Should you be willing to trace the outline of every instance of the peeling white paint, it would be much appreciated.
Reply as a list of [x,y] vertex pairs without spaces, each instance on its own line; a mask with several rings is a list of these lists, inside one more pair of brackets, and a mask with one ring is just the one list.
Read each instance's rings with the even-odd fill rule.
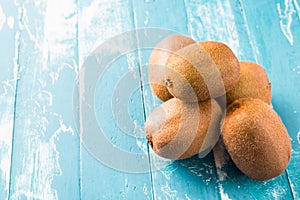
[[144,25],[147,26],[149,22],[149,11],[146,10],[145,13],[146,17],[144,21]]
[[7,116],[1,120],[0,123],[0,135],[1,133],[0,142],[0,150],[1,148],[0,157],[1,157],[0,162],[0,177],[3,182],[7,183],[7,188],[2,188],[8,190],[8,186],[10,175],[11,151],[12,143],[12,135],[13,125],[12,120],[7,120],[11,117],[7,117]]
[[297,138],[299,145],[300,143],[300,130],[297,134]]
[[162,186],[161,185],[161,190],[166,196],[167,197],[168,197],[173,200],[174,199],[176,199],[177,193],[177,191],[170,188],[169,184],[168,183],[167,181],[166,184]]
[[296,73],[298,75],[300,75],[300,66],[295,66],[297,67],[292,68],[292,71]]
[[[16,178],[15,192],[12,196],[12,199],[18,199],[22,196],[26,196],[27,198],[42,199],[58,199],[57,191],[52,188],[52,183],[54,176],[58,176],[62,174],[58,163],[59,155],[56,149],[56,146],[51,143],[53,142],[41,141],[40,139],[35,141],[27,141],[33,144],[27,145],[31,148],[25,149],[27,157],[24,161],[24,166],[27,167],[22,169],[22,174],[18,175]],[[35,178],[33,182],[29,177],[34,176]],[[27,187],[30,185],[32,187]]]
[[136,62],[136,58],[134,53],[129,53],[131,54],[127,54],[126,57],[127,59],[128,67],[130,71],[133,75],[134,79],[137,79],[137,75],[138,77],[137,73]]
[[[3,113],[3,117],[0,121],[0,135],[1,133],[0,142],[1,144],[7,146],[11,146],[12,135],[13,125],[12,120],[13,116],[12,116],[8,113]],[[1,151],[3,150],[1,147]],[[0,161],[1,163],[1,159],[2,159],[1,157]]]
[[150,148],[150,151],[152,170],[157,170],[164,175],[166,179],[170,179],[171,174],[178,168],[174,166],[176,165],[172,165],[173,161],[168,159],[163,158],[159,156]]
[[[59,162],[59,151],[57,150],[56,143],[59,139],[61,133],[75,135],[74,131],[70,125],[69,126],[65,125],[62,115],[56,113],[52,113],[52,116],[56,118],[59,123],[59,127],[51,136],[48,141],[45,137],[38,137],[34,140],[28,140],[27,148],[25,154],[27,155],[24,161],[23,166],[22,173],[16,177],[16,184],[14,189],[15,193],[13,194],[12,199],[17,199],[22,196],[26,196],[27,198],[42,199],[58,199],[57,191],[51,187],[55,176],[62,176],[62,171]],[[27,135],[31,134],[30,132],[39,130],[27,130],[25,134]],[[33,182],[27,177],[31,177],[34,176],[35,178]],[[32,188],[27,188],[30,184]]]
[[0,4],[0,31],[2,30],[4,23],[5,25],[6,17]]
[[7,24],[10,29],[13,29],[14,25],[14,17],[10,16],[7,18]]
[[293,20],[293,15],[297,13],[298,11],[298,15],[300,18],[300,11],[299,6],[296,0],[285,0],[284,3],[284,8],[281,7],[280,3],[277,3],[277,9],[280,19],[280,26],[283,33],[289,42],[292,47],[294,43],[293,36],[291,29],[291,27]]
[[229,194],[225,193],[223,187],[221,183],[219,186],[220,195],[222,200],[231,200],[228,195]]
[[191,198],[186,194],[185,193],[186,200],[191,200]]
[[[128,9],[127,2],[109,1],[105,2],[101,1],[92,1],[89,5],[84,8],[80,13],[79,22],[80,30],[83,31],[79,33],[79,40],[85,45],[79,45],[79,50],[81,54],[79,62],[79,66],[81,66],[88,55],[91,53],[100,45],[106,40],[123,32],[127,30],[131,25],[127,19],[130,18],[129,13],[130,13],[126,8]],[[114,10],[108,10],[106,3],[110,3]],[[110,26],[106,26],[104,30],[102,26],[104,24],[110,24]],[[115,48],[119,49],[121,48],[112,46],[109,48]],[[121,4],[125,4],[124,6]]]
[[172,164],[172,162],[171,162],[166,165],[167,166],[160,170],[160,171],[165,177],[167,180],[170,180],[172,174],[176,171],[178,167],[174,167],[176,166]]
[[[235,19],[229,1],[216,0],[216,3],[197,3],[197,6],[187,6],[187,13],[189,21],[188,28],[193,38],[195,38],[198,40],[218,40],[222,41],[226,43],[230,46],[234,53],[238,55],[242,55],[242,49],[239,44],[239,37],[236,25],[235,24]],[[222,15],[222,18],[218,17]]]
[[285,193],[281,191],[284,191],[282,189],[278,190],[278,188],[274,188],[273,190],[272,188],[271,194],[274,199],[274,200],[278,200],[281,199],[282,195],[283,194]]
[[35,48],[38,49],[42,48],[40,43],[39,40],[38,35],[34,35],[32,31],[29,26],[29,21],[27,13],[27,8],[26,10],[25,4],[22,4],[21,8],[19,10],[19,15],[21,15],[22,20],[21,18],[22,23],[19,23],[19,26],[20,30],[25,30],[27,34],[31,41],[35,44]]
[[[71,0],[57,1],[59,0],[50,0],[52,1],[47,1],[47,5],[45,15],[44,27],[45,37],[46,41],[45,42],[47,46],[53,55],[57,53],[59,57],[69,56],[73,56],[73,45],[75,44],[66,43],[65,40],[70,39],[74,33],[76,20],[77,20],[76,5],[75,1]],[[74,30],[74,31],[61,31],[66,29],[70,30]]]
[[298,0],[293,0],[294,6],[298,16],[300,19],[300,7],[297,1]]
[[[144,183],[143,190],[143,192],[147,199],[150,200],[152,197],[149,196],[149,189],[148,191],[147,185],[148,184]],[[151,193],[150,193],[151,196],[153,194]],[[151,191],[151,190],[150,189],[150,191]]]
[[[23,143],[24,155],[20,168],[17,168],[15,172],[14,183],[11,195],[12,199],[28,198],[37,199],[58,199],[58,195],[56,190],[52,184],[55,177],[62,175],[62,170],[60,164],[60,154],[57,148],[57,144],[62,133],[65,134],[75,135],[72,125],[68,125],[64,122],[62,113],[49,112],[54,102],[53,92],[47,88],[52,82],[52,86],[58,79],[64,68],[78,73],[78,67],[75,60],[71,64],[67,63],[60,64],[65,57],[70,57],[74,56],[74,51],[71,45],[75,42],[65,42],[71,38],[75,38],[75,32],[76,16],[72,16],[71,10],[76,10],[75,4],[72,0],[62,1],[57,0],[45,1],[36,1],[34,2],[37,7],[46,10],[41,10],[41,18],[45,16],[44,23],[36,25],[27,15],[27,3],[23,2],[21,6],[16,0],[15,4],[20,5],[18,25],[21,31],[25,32],[33,44],[38,53],[37,56],[42,55],[36,62],[41,66],[31,66],[37,75],[41,76],[33,85],[35,93],[21,106],[30,106],[24,120],[24,139]],[[20,34],[21,33],[17,32],[15,38],[14,77],[16,81],[19,77],[19,71],[21,71],[18,66]],[[49,130],[49,119],[51,119],[51,128],[58,126],[56,130]],[[14,21],[10,18],[9,26],[14,26]],[[51,81],[47,80],[49,74],[52,75]],[[47,3],[45,8],[41,4]]]
[[78,72],[78,68],[75,60],[74,59],[72,65],[68,63],[64,63],[60,65],[60,66],[56,68],[56,70],[50,72],[49,75],[51,79],[52,85],[54,85],[57,80],[58,80],[62,70],[65,69],[69,69],[74,70],[75,74],[79,73]]
[[[13,129],[13,118],[15,94],[15,88],[17,79],[14,72],[14,78],[7,80],[3,80],[0,84],[0,142],[0,176],[3,186],[1,193],[6,194],[8,193],[9,187],[10,172],[11,164],[12,139]],[[2,8],[0,5],[0,32],[2,27],[5,22],[5,16],[2,10]],[[17,46],[19,39],[19,34],[17,31],[15,38],[15,46]],[[15,56],[14,61],[19,52],[16,47],[15,52]],[[16,70],[18,65],[14,65],[14,71]]]

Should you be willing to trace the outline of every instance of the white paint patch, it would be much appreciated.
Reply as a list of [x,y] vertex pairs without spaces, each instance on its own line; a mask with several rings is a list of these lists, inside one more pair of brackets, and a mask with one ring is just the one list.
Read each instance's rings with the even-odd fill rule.
[[53,137],[56,138],[59,134],[64,133],[70,133],[71,135],[75,135],[75,131],[73,130],[72,126],[68,125],[70,126],[66,126],[64,123],[63,118],[61,114],[59,115],[56,113],[52,114],[55,116],[58,116],[58,119],[60,127],[55,131]]
[[19,23],[19,26],[20,30],[25,30],[27,32],[28,36],[33,43],[34,43],[36,49],[37,48],[42,48],[40,43],[39,40],[40,35],[38,34],[35,35],[33,31],[30,29],[28,15],[27,16],[27,11],[24,4],[23,3],[21,8],[19,8],[19,18],[21,18],[22,23]]
[[60,74],[63,69],[69,69],[74,70],[74,71],[77,75],[77,65],[75,60],[73,60],[73,64],[72,65],[68,63],[64,63],[58,67],[57,67],[55,71],[51,71],[49,74],[49,75],[51,79],[52,85],[56,84],[55,83],[59,78]]
[[[10,116],[5,116],[0,122],[0,135],[1,133],[0,142],[1,144],[9,146],[10,145],[11,145],[13,127],[12,118],[14,117]],[[9,113],[4,113],[4,115],[9,115]]]
[[[10,175],[11,152],[12,143],[12,139],[13,125],[12,120],[7,120],[10,118],[5,118],[0,121],[0,147],[0,158],[1,156],[0,163],[0,177],[3,182],[7,183],[6,185],[8,186]],[[8,190],[8,187],[7,187],[3,189],[7,190],[5,192]]]
[[[293,37],[293,35],[291,31],[291,26],[293,19],[293,14],[295,14],[297,9],[298,10],[299,13],[299,7],[298,4],[296,0],[294,0],[294,4],[293,5],[293,0],[285,0],[284,2],[285,8],[281,8],[281,7],[280,3],[277,3],[277,9],[280,19],[280,26],[283,33],[289,42],[292,47],[294,42]],[[298,12],[298,17],[300,14],[300,12],[299,14]]]
[[191,199],[186,193],[185,196],[186,200],[191,200]]
[[14,17],[10,16],[9,16],[7,20],[7,24],[10,29],[13,29],[14,25]]
[[300,66],[298,66],[293,68],[292,67],[292,71],[296,73],[298,75],[300,75]]
[[[62,171],[59,164],[59,151],[57,150],[56,143],[59,139],[60,134],[65,133],[75,135],[74,131],[71,126],[66,126],[63,120],[62,115],[56,113],[52,113],[53,117],[56,117],[59,123],[59,127],[51,136],[48,141],[45,137],[37,137],[33,140],[28,139],[26,146],[28,147],[23,154],[27,155],[23,162],[25,168],[21,169],[23,173],[16,177],[16,184],[14,189],[15,193],[13,194],[12,199],[17,199],[22,196],[26,196],[27,198],[42,199],[58,199],[57,191],[51,187],[55,176],[62,176]],[[24,134],[29,135],[33,132],[37,132],[39,130],[32,130],[28,129]],[[32,176],[36,178],[33,182],[27,177],[32,177]],[[46,135],[43,132],[42,135]],[[34,188],[34,191],[30,188]],[[31,187],[27,187],[30,185]]]
[[164,175],[166,179],[170,180],[172,174],[176,171],[178,167],[176,167],[171,163],[169,163],[166,167],[160,170],[160,172]]
[[145,13],[146,17],[144,21],[144,25],[147,26],[149,22],[149,11],[146,10]]
[[15,35],[15,39],[14,43],[15,41],[14,47],[15,45],[15,50],[14,55],[15,53],[13,60],[14,66],[13,70],[14,74],[14,79],[15,81],[19,79],[18,75],[19,67],[18,58],[19,60],[19,47],[20,37],[20,33],[18,30]]
[[228,195],[228,194],[225,193],[223,187],[221,183],[219,187],[220,195],[222,200],[231,200]]
[[6,17],[0,4],[0,31],[2,30],[4,23],[5,25]]
[[134,79],[137,79],[137,74],[136,61],[135,54],[133,53],[128,54],[126,56],[129,70],[130,70],[133,75]]
[[[143,192],[147,199],[150,200],[149,193],[146,183],[144,183],[143,190]],[[152,193],[151,192],[151,194],[152,194]]]
[[187,6],[187,13],[189,21],[188,28],[193,38],[197,40],[217,40],[222,41],[226,43],[230,46],[234,53],[238,55],[242,55],[242,48],[240,48],[239,37],[235,23],[235,19],[229,1],[216,0],[216,3],[204,3],[199,1]]
[[165,176],[165,178],[169,180],[174,171],[176,171],[178,167],[172,164],[174,162],[168,159],[163,158],[159,156],[155,153],[154,153],[152,149],[150,147],[150,154],[152,162],[151,161],[152,169],[153,171],[157,170]]
[[277,190],[275,189],[277,188],[274,188],[271,193],[271,194],[274,199],[275,200],[281,199],[280,198],[280,196]]
[[162,186],[161,185],[161,190],[166,196],[167,197],[168,197],[173,200],[174,199],[176,199],[177,193],[177,191],[176,190],[172,190],[169,185],[167,181],[166,184]]
[[300,17],[300,7],[297,1],[298,0],[293,0],[294,6],[298,16],[299,19]]
[[[44,21],[42,26],[39,21],[35,25],[35,19],[28,18],[25,1],[20,7],[19,14],[20,21],[24,24],[18,24],[21,30],[27,33],[30,39],[35,46],[37,52],[37,56],[42,55],[36,62],[37,66],[31,66],[39,78],[32,86],[36,92],[26,101],[24,106],[31,106],[26,115],[27,119],[24,120],[24,136],[23,147],[25,156],[22,161],[20,168],[17,169],[14,186],[12,185],[14,193],[10,194],[12,199],[26,198],[35,199],[58,199],[57,191],[52,184],[55,177],[62,175],[62,171],[59,161],[60,156],[56,145],[61,134],[66,134],[75,135],[73,128],[69,125],[66,125],[61,114],[54,113],[49,111],[54,102],[52,91],[46,88],[50,81],[48,81],[48,74],[52,74],[52,85],[58,79],[63,69],[70,69],[78,74],[78,67],[75,60],[72,64],[65,63],[61,64],[66,58],[75,56],[73,46],[75,42],[70,40],[74,39],[76,35],[75,29],[77,20],[76,14],[77,10],[76,5],[73,0],[59,1],[60,0],[43,1],[35,0],[34,2],[36,7],[31,9],[39,9],[39,16]],[[18,57],[19,59],[18,51],[20,39],[20,34],[18,31],[15,37],[14,77],[17,81],[19,74]],[[59,126],[54,132],[49,130],[49,119],[51,119],[51,127]],[[16,0],[14,4],[21,4]],[[48,5],[40,5],[46,3]]]
[[[61,175],[61,171],[57,162],[54,162],[58,159],[59,155],[56,150],[56,146],[54,146],[50,143],[46,141],[42,141],[38,139],[34,141],[27,141],[28,148],[23,152],[27,155],[23,162],[26,168],[21,169],[23,173],[16,177],[15,193],[12,195],[12,199],[17,199],[22,196],[26,196],[27,198],[42,199],[58,199],[57,192],[52,188],[51,184],[53,180],[54,176],[58,176]],[[32,182],[28,177],[32,177],[33,175],[36,179]],[[50,177],[46,175],[51,174]],[[29,189],[33,187],[35,189]]]
[[[88,55],[94,51],[98,47],[106,40],[119,34],[127,30],[132,26],[128,20],[130,18],[129,14],[130,12],[125,8],[128,8],[126,1],[105,1],[105,3],[102,1],[92,1],[90,5],[86,6],[80,13],[79,22],[80,31],[79,29],[79,39],[83,45],[79,45],[80,56],[79,59],[79,66],[81,66]],[[114,48],[119,51],[123,46],[110,46],[110,49]],[[106,9],[109,7],[110,9]]]
[[297,134],[297,138],[299,145],[300,143],[300,130]]
[[12,143],[13,123],[14,95],[15,90],[16,78],[12,78],[14,79],[2,81],[0,86],[4,87],[3,88],[3,93],[1,89],[0,100],[0,108],[4,108],[0,110],[0,177],[2,181],[5,186],[4,191],[1,192],[7,193],[8,189],[9,181],[10,177],[11,157]]
[[[47,1],[47,8],[46,6],[44,33],[45,31],[45,37],[47,40],[45,46],[47,46],[49,50],[53,54],[58,53],[60,57],[69,56],[73,56],[74,52],[73,43],[64,42],[71,38],[76,38],[72,35],[75,35],[75,25],[77,20],[76,5],[73,0],[66,0],[62,1],[56,0]],[[69,31],[64,31],[67,29]]]
[[35,6],[39,6],[41,4],[41,0],[33,0],[35,5]]

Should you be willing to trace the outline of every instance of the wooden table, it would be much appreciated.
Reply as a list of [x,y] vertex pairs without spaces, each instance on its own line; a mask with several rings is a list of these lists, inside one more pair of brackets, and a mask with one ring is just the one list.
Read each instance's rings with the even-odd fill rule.
[[[87,200],[98,199],[245,199],[300,199],[300,4],[299,0],[268,0],[262,1],[240,0],[107,0],[102,1],[92,0],[0,0],[0,178],[0,199],[83,199]],[[88,147],[78,133],[85,130],[81,125],[83,114],[82,108],[86,91],[74,90],[76,79],[89,55],[97,48],[107,47],[106,53],[122,49],[122,42],[113,46],[100,46],[105,42],[133,30],[154,27],[189,35],[198,41],[209,40],[217,40],[228,44],[240,60],[252,60],[264,66],[272,83],[273,95],[272,105],[281,117],[289,132],[293,147],[292,157],[288,169],[280,176],[267,182],[258,182],[244,176],[225,155],[220,157],[214,156],[213,151],[202,160],[196,156],[187,160],[174,162],[161,159],[150,152],[144,137],[143,125],[146,116],[160,103],[152,94],[147,83],[147,63],[151,49],[142,49],[125,53],[113,60],[102,73],[94,90],[94,105],[90,105],[105,137],[117,149],[115,153],[98,143],[97,137],[91,145],[98,148],[99,155]],[[140,164],[128,160],[126,156],[122,158],[118,152],[125,152],[143,159]],[[98,157],[108,152],[107,156],[111,158],[108,163]],[[135,167],[146,169],[143,173],[133,173]],[[121,162],[123,169],[114,166]]]

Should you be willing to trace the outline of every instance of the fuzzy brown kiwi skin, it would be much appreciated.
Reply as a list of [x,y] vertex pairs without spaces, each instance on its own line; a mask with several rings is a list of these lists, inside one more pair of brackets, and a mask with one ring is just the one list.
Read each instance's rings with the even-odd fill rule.
[[[146,136],[149,144],[155,153],[162,157],[174,160],[186,159],[199,153],[205,153],[205,151],[210,150],[218,140],[214,138],[219,138],[220,130],[220,123],[222,116],[222,110],[215,100],[211,100],[199,103],[190,103],[184,102],[176,98],[173,98],[165,102],[155,109],[148,117],[145,124]],[[199,117],[200,121],[195,121],[197,114]]]
[[272,99],[271,88],[271,83],[270,83],[266,72],[263,67],[255,63],[247,61],[241,61],[240,64],[240,76],[239,80],[233,89],[232,89],[226,94],[227,102],[228,105],[232,103],[234,101],[241,98],[255,98],[260,99],[268,104],[270,104]]
[[268,180],[280,175],[286,168],[290,160],[291,154],[291,142],[287,131],[279,116],[277,114],[268,104],[258,99],[243,98],[233,102],[228,108],[222,128],[222,132],[221,137],[230,156],[237,167],[247,176],[256,180],[263,181]]
[[240,66],[239,62],[237,58],[231,49],[225,44],[220,42],[212,41],[206,41],[204,42],[199,42],[199,43],[210,55],[215,64],[217,65],[220,71],[222,78],[224,82],[225,92],[230,91],[235,85],[238,81],[240,76]]
[[[228,91],[234,87],[239,78],[239,64],[238,60],[230,48],[226,45],[220,42],[210,41],[205,42],[200,42],[195,45],[193,44],[181,49],[169,58],[167,62],[166,78],[171,84],[167,87],[170,93],[175,97],[188,102],[205,101],[211,98],[216,98],[223,95]],[[216,78],[221,76],[221,79]]]
[[195,42],[193,39],[187,36],[181,35],[176,35],[178,34],[174,35],[171,35],[167,37],[157,44],[153,51],[152,52],[149,59],[149,66],[148,70],[150,85],[153,92],[160,100],[165,101],[169,100],[169,99],[173,98],[173,95],[169,93],[169,92],[165,84],[165,66],[166,62],[172,53],[172,52],[176,52],[178,50]]

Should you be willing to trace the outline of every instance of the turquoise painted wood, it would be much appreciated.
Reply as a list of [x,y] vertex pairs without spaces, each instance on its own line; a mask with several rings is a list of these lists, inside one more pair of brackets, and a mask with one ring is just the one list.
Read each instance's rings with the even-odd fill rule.
[[18,19],[18,10],[11,1],[1,1],[0,8],[0,42],[1,46],[0,51],[0,116],[0,192],[0,199],[8,199],[9,189],[10,172],[11,162],[12,137],[13,131],[14,111],[15,95],[17,78],[18,64],[18,54],[19,32],[17,27],[15,23]]
[[[260,56],[257,60],[266,68],[272,83],[273,94],[273,98],[272,102],[274,109],[278,112],[286,126],[291,137],[293,150],[290,164],[286,170],[294,199],[300,199],[300,173],[299,169],[300,163],[300,115],[299,111],[300,109],[299,99],[300,95],[300,74],[299,70],[300,62],[300,51],[299,47],[300,43],[300,16],[299,1],[272,1],[265,3],[254,4],[247,0],[243,1],[244,9],[246,14],[248,25],[252,35],[254,35],[253,39],[257,45]],[[258,8],[267,7],[269,8],[263,11]],[[257,21],[250,20],[255,17]]]
[[[101,130],[110,143],[118,148],[118,152],[127,152],[132,155],[137,154],[143,154],[147,153],[147,147],[144,133],[141,129],[144,123],[142,97],[140,87],[140,78],[138,68],[137,56],[135,52],[113,57],[114,62],[107,66],[100,76],[94,93],[94,111]],[[127,161],[126,157],[120,158],[120,155],[110,153],[113,149],[99,146],[99,150],[108,152],[112,163],[110,164],[100,157],[96,151],[90,149],[83,143],[81,147],[81,199],[152,199],[152,187],[148,159],[146,159],[146,166],[148,170],[142,173],[127,173],[128,166],[134,164]],[[129,1],[114,0],[103,3],[98,1],[79,1],[79,60],[83,63],[89,54],[92,54],[96,47],[100,46],[104,41],[123,32],[134,29],[132,8]],[[90,120],[85,120],[87,117],[85,113],[80,111],[80,130],[84,132],[91,126]],[[116,168],[113,164],[119,161],[123,163],[123,167]],[[81,108],[85,103],[86,95],[84,95],[80,104]],[[122,44],[115,44],[110,48],[122,48]],[[80,92],[88,92],[81,88],[85,83],[80,86]],[[105,59],[100,53],[99,60]],[[142,138],[134,137],[141,134]],[[87,81],[92,78],[87,75]],[[109,55],[110,50],[105,51]],[[127,84],[129,80],[133,84]],[[101,145],[101,141],[95,145]]]
[[[172,162],[159,157],[150,150],[150,161],[152,169],[157,168],[157,165],[162,165],[162,169],[153,171],[152,174],[154,197],[156,199],[219,199],[218,189],[214,163],[212,154],[203,159],[200,159],[196,156],[190,159],[183,161]],[[147,3],[140,1],[134,1],[134,8],[136,28],[154,27],[173,30],[174,31],[182,34],[189,35],[188,30],[185,2],[180,1],[151,1]],[[140,63],[144,88],[144,100],[146,115],[149,115],[153,109],[161,103],[154,96],[149,86],[147,65],[151,50],[142,50],[140,52]]]
[[[248,0],[199,0],[181,0],[177,1],[157,0],[134,1],[128,0],[99,1],[93,0],[20,0],[16,1],[0,0],[0,178],[0,199],[247,199],[300,199],[300,106],[299,102],[300,94],[300,0],[271,0],[255,2]],[[95,62],[89,59],[94,50],[110,38],[134,29],[157,27],[192,36],[196,41],[209,40],[218,40],[227,43],[241,60],[249,60],[257,62],[267,69],[273,90],[273,106],[282,118],[290,134],[293,148],[291,161],[285,173],[274,179],[264,182],[258,182],[248,178],[236,169],[220,142],[206,158],[200,159],[196,156],[188,160],[172,162],[158,157],[147,147],[143,127],[145,118],[157,106],[161,103],[152,93],[148,84],[147,64],[151,48],[124,53],[114,58],[99,77],[94,91],[88,91],[80,81],[78,94],[73,92],[77,77],[85,66],[85,61]],[[97,152],[92,152],[80,137],[89,124],[83,109],[87,101],[83,98],[86,91],[93,92],[94,114],[107,141],[121,151],[136,156],[137,160],[141,155],[145,157],[142,163],[129,163],[126,157],[121,157],[95,142],[100,152],[106,152],[110,157],[111,164],[101,161]],[[115,43],[104,52],[108,54],[123,49],[122,44],[130,43],[133,49],[143,46],[140,34],[131,40]],[[134,165],[138,168],[141,164],[146,170],[142,173],[134,173],[128,172]],[[167,33],[163,33],[148,43],[153,45]],[[122,169],[115,168],[113,163],[124,162]],[[98,64],[108,57],[99,57]]]
[[76,2],[70,1],[58,2],[59,1],[20,1],[15,5],[19,12],[19,18],[16,23],[20,30],[19,56],[18,60],[19,68],[15,113],[10,186],[9,199],[80,199],[79,174],[79,138],[75,131],[72,108],[72,92],[78,67],[77,46],[77,19],[76,15],[77,11]]
[[[218,40],[227,43],[233,50],[240,60],[249,60],[258,62],[263,66],[267,66],[259,58],[261,53],[265,49],[258,49],[259,47],[255,45],[261,42],[255,42],[249,30],[247,18],[241,11],[244,8],[242,2],[230,1],[187,1],[186,5],[189,16],[189,26],[192,35],[199,40]],[[293,197],[289,187],[289,183],[287,175],[285,173],[281,176],[270,181],[264,182],[258,182],[248,178],[239,172],[227,158],[226,154],[221,153],[222,148],[219,148],[214,151],[218,177],[219,181],[219,186],[221,197],[233,199],[241,198],[252,199],[266,199],[281,198],[285,197],[290,199]],[[251,13],[250,9],[247,13]]]

